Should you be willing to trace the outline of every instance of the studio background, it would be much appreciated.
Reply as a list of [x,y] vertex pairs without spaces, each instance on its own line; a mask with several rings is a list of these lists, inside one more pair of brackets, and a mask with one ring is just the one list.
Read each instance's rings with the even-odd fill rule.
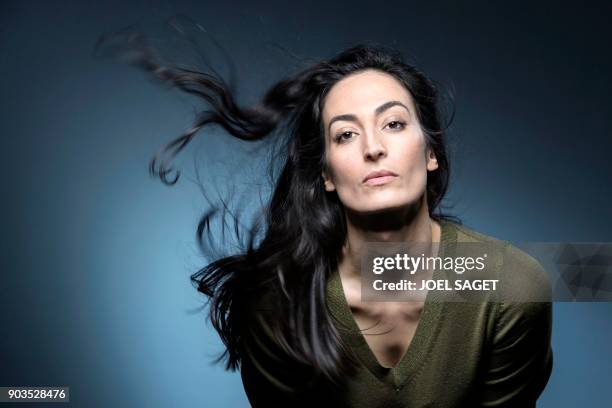
[[[205,264],[195,242],[196,223],[207,205],[192,178],[194,160],[201,166],[204,185],[236,186],[250,212],[259,199],[252,186],[261,179],[263,155],[255,156],[246,144],[234,142],[217,129],[204,130],[175,163],[184,172],[177,186],[170,188],[148,175],[148,162],[158,148],[190,127],[199,101],[154,83],[144,72],[110,59],[95,58],[93,50],[99,36],[129,26],[160,27],[166,18],[176,15],[188,16],[222,44],[236,64],[239,96],[243,102],[254,102],[267,87],[299,66],[273,43],[304,57],[324,58],[360,41],[375,41],[397,48],[428,75],[454,89],[456,112],[449,136],[452,178],[445,204],[471,228],[509,241],[612,241],[612,180],[610,119],[612,6],[609,2],[425,2],[395,2],[317,1],[308,3],[177,1],[87,2],[5,1],[0,4],[1,162],[3,179],[0,303],[0,386],[70,385],[72,407],[248,407],[239,374],[209,364],[223,346],[202,313],[190,313],[204,300],[189,283],[189,275]],[[612,303],[554,303],[554,369],[538,407],[607,406],[610,395],[612,350]]]

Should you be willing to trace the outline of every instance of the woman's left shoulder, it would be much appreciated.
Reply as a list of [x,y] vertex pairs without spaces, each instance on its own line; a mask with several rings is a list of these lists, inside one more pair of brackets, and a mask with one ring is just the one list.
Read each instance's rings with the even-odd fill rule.
[[481,245],[483,252],[488,252],[489,257],[488,262],[493,268],[496,276],[499,280],[499,296],[501,301],[508,302],[546,302],[552,299],[552,288],[550,278],[542,264],[533,256],[509,242],[481,232],[460,224],[456,224],[457,243],[472,243],[468,245]]

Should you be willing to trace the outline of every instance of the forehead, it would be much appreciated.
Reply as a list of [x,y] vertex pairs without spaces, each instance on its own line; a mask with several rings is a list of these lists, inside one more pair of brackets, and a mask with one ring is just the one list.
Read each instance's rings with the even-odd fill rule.
[[350,75],[337,82],[329,91],[324,101],[322,114],[325,124],[330,120],[332,116],[350,113],[358,115],[366,115],[373,114],[375,108],[386,102],[393,100],[397,100],[403,102],[413,110],[413,103],[409,93],[402,84],[401,82],[391,75],[380,71],[371,69]]

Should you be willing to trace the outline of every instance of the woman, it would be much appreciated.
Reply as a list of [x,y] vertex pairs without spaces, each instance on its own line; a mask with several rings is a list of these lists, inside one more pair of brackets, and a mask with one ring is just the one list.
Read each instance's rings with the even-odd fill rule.
[[[365,242],[438,242],[442,252],[459,242],[493,242],[497,241],[464,226],[438,210],[448,185],[449,169],[435,86],[425,75],[403,61],[398,52],[376,45],[357,45],[275,84],[255,107],[239,107],[227,85],[214,75],[173,67],[162,67],[144,57],[139,64],[186,91],[204,98],[212,108],[201,114],[194,128],[165,147],[174,157],[205,124],[221,124],[229,134],[244,140],[258,140],[279,133],[286,134],[286,158],[266,213],[266,230],[260,243],[254,245],[254,231],[245,252],[215,261],[192,276],[200,291],[210,298],[210,318],[226,347],[227,369],[240,369],[247,397],[253,406],[313,406],[317,404],[353,407],[534,407],[551,374],[552,356],[550,341],[552,314],[551,302],[525,303],[498,302],[464,303],[436,302],[362,302],[360,297],[359,260]],[[507,243],[503,253],[516,280],[548,287],[542,267],[526,254]],[[166,161],[156,156],[150,167],[166,182],[173,184]],[[209,224],[210,213],[200,222],[199,238]]]

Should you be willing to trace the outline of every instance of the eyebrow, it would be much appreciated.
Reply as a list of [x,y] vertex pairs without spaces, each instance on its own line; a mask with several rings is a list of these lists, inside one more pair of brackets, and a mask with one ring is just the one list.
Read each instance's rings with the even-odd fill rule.
[[[377,116],[394,106],[402,106],[410,113],[409,109],[406,105],[399,101],[393,100],[394,101],[389,101],[381,105],[374,110],[376,116]],[[343,120],[346,121],[358,122],[356,115],[352,114],[343,114],[332,117],[328,126],[328,132],[331,128],[331,126],[334,122]]]

